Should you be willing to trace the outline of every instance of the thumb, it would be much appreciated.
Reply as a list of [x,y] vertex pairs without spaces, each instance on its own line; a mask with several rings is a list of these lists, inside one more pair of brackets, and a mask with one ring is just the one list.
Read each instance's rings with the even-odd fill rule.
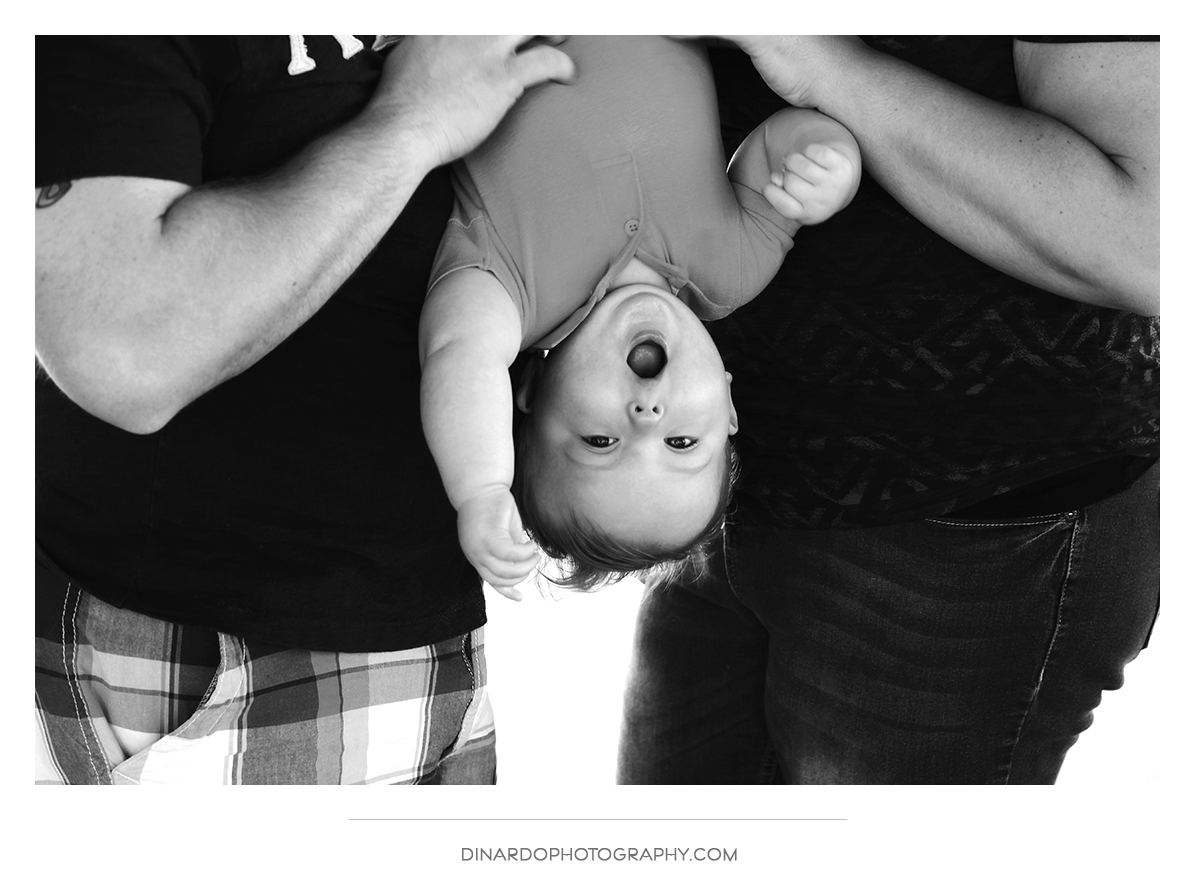
[[572,59],[561,50],[550,46],[540,45],[518,53],[508,67],[512,76],[524,89],[548,80],[564,83],[571,83],[576,78],[576,66]]

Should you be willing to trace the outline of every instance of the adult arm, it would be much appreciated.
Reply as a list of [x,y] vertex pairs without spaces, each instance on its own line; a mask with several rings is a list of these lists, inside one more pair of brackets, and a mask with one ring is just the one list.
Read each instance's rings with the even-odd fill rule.
[[483,578],[505,595],[519,598],[512,588],[536,567],[538,548],[528,542],[510,489],[514,471],[514,449],[511,430],[513,406],[509,369],[520,348],[522,333],[520,313],[496,276],[477,268],[464,268],[441,277],[431,288],[420,318],[421,412],[424,432],[449,499],[458,512],[458,532],[463,551]]
[[61,389],[87,411],[128,431],[152,433],[197,396],[253,364],[305,321],[328,299],[381,238],[426,174],[477,146],[528,86],[549,79],[567,80],[574,70],[568,57],[549,45],[518,51],[522,38],[453,38],[409,37],[392,51],[370,104],[355,119],[313,143],[272,174],[253,180],[191,188],[179,182],[125,177],[87,179],[39,190],[36,217],[36,350],[40,362]]
[[859,141],[868,171],[914,215],[948,240],[990,265],[1031,284],[1078,301],[1151,315],[1159,311],[1159,56],[1157,43],[1014,44],[1014,61],[1024,107],[1007,107],[849,38],[762,37],[737,39],[771,87],[793,105],[816,107],[843,123]]

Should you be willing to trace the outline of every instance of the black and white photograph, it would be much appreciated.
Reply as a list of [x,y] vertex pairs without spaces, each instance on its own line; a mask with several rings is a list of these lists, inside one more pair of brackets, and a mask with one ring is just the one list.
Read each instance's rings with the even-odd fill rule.
[[[1183,581],[1162,567],[1182,557],[1181,452],[1168,461],[1163,545],[1160,370],[1163,204],[1173,219],[1181,158],[1172,150],[1163,191],[1161,35],[703,35],[40,35],[34,38],[34,426],[25,478],[35,514],[33,778],[14,782],[44,828],[79,805],[51,785],[171,785],[151,802],[91,797],[86,858],[124,842],[177,858],[192,830],[233,840],[237,872],[295,882],[402,880],[403,864],[442,878],[572,886],[776,879],[860,886],[904,872],[930,887],[1037,885],[1003,849],[1051,842],[1097,848],[1038,867],[1041,883],[1173,885],[1162,855],[1190,825],[1161,806],[1187,768]],[[490,785],[448,792],[329,791],[330,785]],[[1055,790],[986,792],[975,785],[1059,785]]]

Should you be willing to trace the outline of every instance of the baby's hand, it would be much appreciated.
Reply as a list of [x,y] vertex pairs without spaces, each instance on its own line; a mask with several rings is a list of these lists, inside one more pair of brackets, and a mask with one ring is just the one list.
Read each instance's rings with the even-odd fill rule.
[[539,564],[539,549],[526,537],[515,501],[509,490],[504,487],[496,486],[485,490],[462,503],[458,509],[458,535],[463,552],[482,578],[504,596],[519,601],[522,596],[513,586],[529,576]]
[[790,154],[784,159],[784,172],[772,172],[771,183],[764,188],[764,196],[780,214],[803,225],[813,225],[824,221],[847,205],[857,190],[861,175],[861,160],[854,146],[834,145],[816,143],[808,146],[804,152]]

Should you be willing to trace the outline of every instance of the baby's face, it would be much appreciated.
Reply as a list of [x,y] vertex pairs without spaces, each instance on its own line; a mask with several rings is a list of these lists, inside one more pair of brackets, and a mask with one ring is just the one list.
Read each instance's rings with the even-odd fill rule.
[[525,386],[519,393],[519,406],[530,413],[528,434],[534,439],[536,485],[546,510],[571,509],[620,541],[669,547],[686,544],[704,530],[718,502],[725,479],[728,436],[737,432],[737,421],[730,394],[730,377],[713,342],[698,318],[671,292],[651,285],[633,284],[611,290],[573,334],[551,351],[531,399]]

